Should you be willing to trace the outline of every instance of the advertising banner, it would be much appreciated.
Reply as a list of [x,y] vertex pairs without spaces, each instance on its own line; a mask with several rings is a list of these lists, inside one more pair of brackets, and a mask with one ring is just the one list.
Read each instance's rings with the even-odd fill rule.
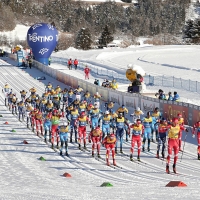
[[156,107],[160,108],[160,106],[159,102],[155,102],[151,100],[146,100],[148,99],[141,98],[141,109],[146,115],[146,112],[151,111],[153,111]]
[[73,77],[71,77],[72,79],[72,84],[73,88],[77,88],[78,86],[78,79],[77,79]]
[[128,95],[122,97],[125,99],[123,100],[125,107],[128,107],[136,109],[139,105],[139,98],[134,96],[126,96]]
[[[186,106],[175,105],[178,103],[174,104],[163,104],[163,112],[165,116],[166,114],[166,118],[171,119],[174,117],[178,117],[177,116],[179,113],[182,114],[183,117],[188,119],[189,113],[189,109],[186,103]],[[187,120],[185,120],[185,124],[187,124]]]
[[120,92],[117,93],[115,90],[115,92],[109,91],[109,100],[115,102],[115,104],[120,106],[121,105],[123,104],[122,93],[118,93]]
[[[191,109],[192,113],[191,111],[192,120],[189,121],[192,123],[190,125],[194,126],[193,125],[198,121],[200,121],[200,107],[195,105],[192,105],[193,107],[192,111]],[[190,115],[189,118],[190,119]]]

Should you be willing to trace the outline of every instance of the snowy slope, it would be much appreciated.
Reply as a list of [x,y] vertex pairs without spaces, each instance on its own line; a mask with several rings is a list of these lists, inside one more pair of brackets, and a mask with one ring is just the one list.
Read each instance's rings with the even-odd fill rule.
[[[0,148],[1,152],[0,156],[2,165],[0,165],[1,181],[0,185],[1,189],[0,198],[11,199],[46,199],[141,199],[159,199],[165,197],[165,199],[191,199],[189,198],[198,199],[200,194],[198,193],[200,180],[199,163],[196,159],[196,146],[193,144],[195,140],[188,136],[186,145],[185,146],[187,153],[184,154],[182,162],[180,162],[180,153],[177,168],[180,175],[169,175],[165,174],[165,162],[154,158],[156,149],[156,145],[152,143],[151,150],[152,153],[141,153],[141,159],[147,164],[141,163],[139,164],[130,162],[127,156],[116,155],[117,164],[124,168],[122,169],[115,169],[105,166],[105,162],[94,160],[88,152],[82,152],[77,149],[77,145],[73,143],[69,145],[70,158],[63,158],[53,151],[23,124],[18,122],[15,116],[11,115],[3,105],[3,96],[1,93],[0,102],[1,109],[0,114],[4,114],[0,121],[1,125],[0,130],[1,137],[0,144]],[[19,91],[23,89],[27,90],[34,86],[36,86],[40,95],[44,90],[44,83],[51,81],[55,85],[59,84],[63,88],[63,84],[45,75],[48,80],[41,82],[35,80],[34,77],[44,75],[36,69],[28,69],[24,71],[12,66],[0,67],[0,86],[2,87],[7,80],[19,97]],[[178,188],[167,188],[163,187],[171,180],[179,180],[186,183],[188,187],[182,189]],[[105,180],[110,182],[115,186],[111,188],[103,188],[99,187]],[[124,153],[129,154],[130,149],[130,141],[124,144]],[[72,178],[65,178],[61,176],[65,172],[71,173]],[[37,159],[41,156],[45,157],[48,161],[42,162]],[[105,158],[105,150],[102,146],[101,155]],[[26,145],[21,143],[25,139],[30,143]],[[9,125],[4,125],[5,120],[9,122]],[[16,133],[11,132],[12,128],[16,130]],[[90,143],[87,148],[91,149]]]

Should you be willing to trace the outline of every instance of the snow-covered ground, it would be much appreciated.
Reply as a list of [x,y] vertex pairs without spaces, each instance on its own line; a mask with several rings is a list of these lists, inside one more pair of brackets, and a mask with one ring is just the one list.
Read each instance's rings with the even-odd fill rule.
[[[145,71],[148,74],[156,76],[161,75],[172,76],[188,80],[199,81],[200,69],[199,59],[200,49],[199,45],[190,45],[186,46],[182,45],[172,46],[137,46],[133,48],[120,49],[116,48],[109,48],[101,50],[94,50],[84,51],[70,48],[65,51],[58,52],[52,54],[53,57],[70,58],[74,59],[76,58],[80,61],[93,64],[101,67],[105,69],[113,70],[121,74],[124,74],[128,64],[138,65],[142,67]],[[146,93],[153,93],[158,91],[158,89],[163,88],[166,93],[176,91],[179,93],[183,102],[192,103],[200,106],[200,94],[198,93],[192,92],[185,90],[178,89],[170,87],[154,86],[147,86],[147,90]],[[126,83],[122,89],[124,92],[127,87]]]
[[[151,153],[141,153],[141,158],[144,163],[130,162],[128,157],[120,154],[116,156],[117,164],[123,168],[114,169],[106,166],[104,161],[99,161],[91,157],[89,152],[83,152],[77,149],[77,144],[73,143],[69,145],[69,151],[70,157],[61,157],[31,131],[27,129],[24,123],[18,122],[17,118],[11,114],[3,104],[3,94],[0,94],[0,112],[3,116],[0,120],[0,153],[1,162],[0,169],[1,179],[0,186],[1,190],[0,195],[0,199],[97,199],[159,199],[163,198],[168,199],[199,199],[199,194],[200,178],[199,163],[196,159],[196,139],[194,139],[188,134],[182,161],[180,161],[181,155],[180,153],[177,168],[179,174],[175,175],[169,175],[165,173],[165,161],[155,159],[156,144],[151,143]],[[40,82],[33,77],[45,75],[43,73],[33,68],[24,70],[11,66],[5,66],[5,62],[1,62],[0,73],[0,87],[2,87],[7,80],[19,98],[19,91],[23,89],[28,90],[32,87],[36,87],[40,96],[44,89],[44,85],[50,81],[55,85],[59,84],[62,88],[66,86],[46,75],[47,80]],[[164,186],[171,180],[182,181],[188,185],[184,188],[168,188]],[[123,148],[124,152],[129,155],[130,149],[130,141],[124,143]],[[109,188],[99,187],[104,182],[110,182],[114,186]],[[62,176],[65,172],[70,173],[73,177],[67,178]],[[105,159],[105,148],[101,147],[101,156]],[[47,161],[41,161],[37,159],[42,155]],[[23,140],[27,140],[29,144],[22,144]],[[91,143],[86,146],[91,150]],[[8,62],[12,62],[8,58],[4,58]],[[10,132],[13,128],[17,132]],[[135,148],[134,159],[136,155],[136,150]],[[8,120],[8,125],[4,124]]]

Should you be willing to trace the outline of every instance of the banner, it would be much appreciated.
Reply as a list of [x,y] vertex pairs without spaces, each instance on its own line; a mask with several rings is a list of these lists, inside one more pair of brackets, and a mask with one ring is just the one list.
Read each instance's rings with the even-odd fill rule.
[[[163,104],[163,114],[167,116],[166,117],[169,119],[172,119],[173,117],[177,117],[177,116],[179,113],[182,114],[183,118],[187,118],[188,119],[189,114],[189,110],[188,107],[184,106],[182,106],[174,104]],[[189,121],[187,120],[185,120],[185,124],[188,124],[187,122]]]
[[124,100],[123,102],[124,102],[125,107],[128,107],[136,109],[139,105],[139,98],[134,96],[123,96]]
[[115,102],[116,106],[118,103],[119,106],[123,104],[122,99],[122,94],[121,93],[117,93],[115,90],[115,92],[109,91],[109,100]]
[[147,113],[145,112],[152,111],[157,107],[159,108],[160,106],[161,105],[157,102],[155,102],[151,100],[143,99],[142,97],[141,102],[141,109],[144,113],[145,114]]

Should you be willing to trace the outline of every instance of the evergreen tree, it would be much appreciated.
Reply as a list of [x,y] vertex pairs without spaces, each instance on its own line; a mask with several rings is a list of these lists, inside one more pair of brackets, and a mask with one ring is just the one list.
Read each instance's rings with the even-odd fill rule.
[[109,30],[107,25],[106,25],[101,35],[100,42],[101,45],[105,45],[105,46],[109,43],[113,41],[113,36],[112,36],[110,31]]
[[91,41],[91,36],[90,32],[88,28],[81,28],[78,33],[77,37],[76,38],[76,47],[80,49],[87,50],[91,48],[92,40]]

